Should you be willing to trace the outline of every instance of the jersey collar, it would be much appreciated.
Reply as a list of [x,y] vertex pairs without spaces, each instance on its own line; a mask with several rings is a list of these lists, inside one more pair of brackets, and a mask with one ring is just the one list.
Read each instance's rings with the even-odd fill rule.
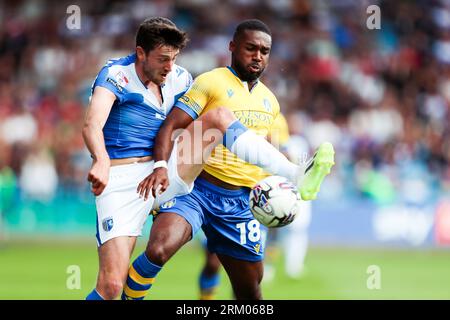
[[249,82],[243,81],[239,78],[239,77],[237,73],[231,66],[227,66],[231,73],[232,71],[233,75],[235,75],[246,89],[251,93],[255,88],[259,82],[259,79],[256,80],[254,85],[251,90],[249,90],[248,83]]

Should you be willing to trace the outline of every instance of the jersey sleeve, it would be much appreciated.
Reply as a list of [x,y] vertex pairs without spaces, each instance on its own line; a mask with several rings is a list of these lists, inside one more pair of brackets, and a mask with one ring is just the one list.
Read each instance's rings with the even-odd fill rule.
[[185,69],[183,68],[177,67],[181,70],[183,70],[183,75],[184,75],[183,79],[177,82],[177,88],[176,92],[177,92],[174,97],[174,106],[179,99],[179,98],[183,96],[192,85],[193,81],[192,75]]
[[196,78],[190,87],[178,100],[175,104],[175,106],[181,109],[190,115],[194,120],[198,118],[207,104],[210,99],[211,95],[211,79],[206,74],[202,74]]
[[123,102],[125,94],[123,87],[119,84],[117,80],[113,78],[110,74],[110,69],[106,66],[101,69],[101,70],[97,76],[92,86],[92,94],[94,91],[95,87],[100,86],[105,88],[112,92],[116,97],[116,99],[120,102],[118,103]]

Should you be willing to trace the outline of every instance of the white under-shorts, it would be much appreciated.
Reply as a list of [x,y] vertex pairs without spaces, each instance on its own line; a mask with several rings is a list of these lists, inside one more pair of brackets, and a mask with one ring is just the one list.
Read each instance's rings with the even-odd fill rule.
[[142,229],[148,216],[155,207],[175,197],[189,193],[193,187],[193,183],[189,186],[179,177],[177,168],[176,145],[168,162],[169,188],[155,200],[150,191],[147,201],[140,197],[137,191],[137,187],[141,181],[153,172],[154,161],[142,162],[113,166],[110,168],[109,179],[108,183],[102,194],[96,197],[97,221],[97,245],[100,246],[109,240],[121,236],[138,236],[142,235]]

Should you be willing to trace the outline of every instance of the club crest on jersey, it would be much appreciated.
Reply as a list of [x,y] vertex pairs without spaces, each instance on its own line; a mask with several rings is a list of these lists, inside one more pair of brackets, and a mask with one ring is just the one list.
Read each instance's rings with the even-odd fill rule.
[[102,224],[102,228],[103,226],[104,231],[108,232],[109,231],[113,228],[114,222],[113,224],[113,219],[112,217],[108,217],[104,219],[103,218]]
[[234,95],[234,91],[232,89],[228,89],[227,92],[228,97],[230,98]]
[[272,112],[272,108],[270,102],[267,98],[264,98],[263,100],[263,104],[266,111],[268,112]]
[[257,254],[258,253],[260,252],[260,244],[259,243],[255,245],[254,248]]
[[172,199],[168,201],[167,201],[161,205],[161,208],[164,209],[168,209],[173,207],[176,203],[176,198],[174,198]]
[[115,79],[120,86],[125,87],[129,82],[128,78],[125,75],[122,71],[120,71],[116,74]]

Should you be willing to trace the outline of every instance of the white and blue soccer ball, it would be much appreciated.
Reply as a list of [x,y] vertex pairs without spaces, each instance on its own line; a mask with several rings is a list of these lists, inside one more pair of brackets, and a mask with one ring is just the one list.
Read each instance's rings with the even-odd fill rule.
[[301,198],[296,186],[291,182],[285,178],[280,176],[269,176],[258,182],[252,189],[250,193],[249,203],[250,209],[254,217],[262,224],[268,227],[280,227],[285,226],[291,223],[299,213],[300,208]]

